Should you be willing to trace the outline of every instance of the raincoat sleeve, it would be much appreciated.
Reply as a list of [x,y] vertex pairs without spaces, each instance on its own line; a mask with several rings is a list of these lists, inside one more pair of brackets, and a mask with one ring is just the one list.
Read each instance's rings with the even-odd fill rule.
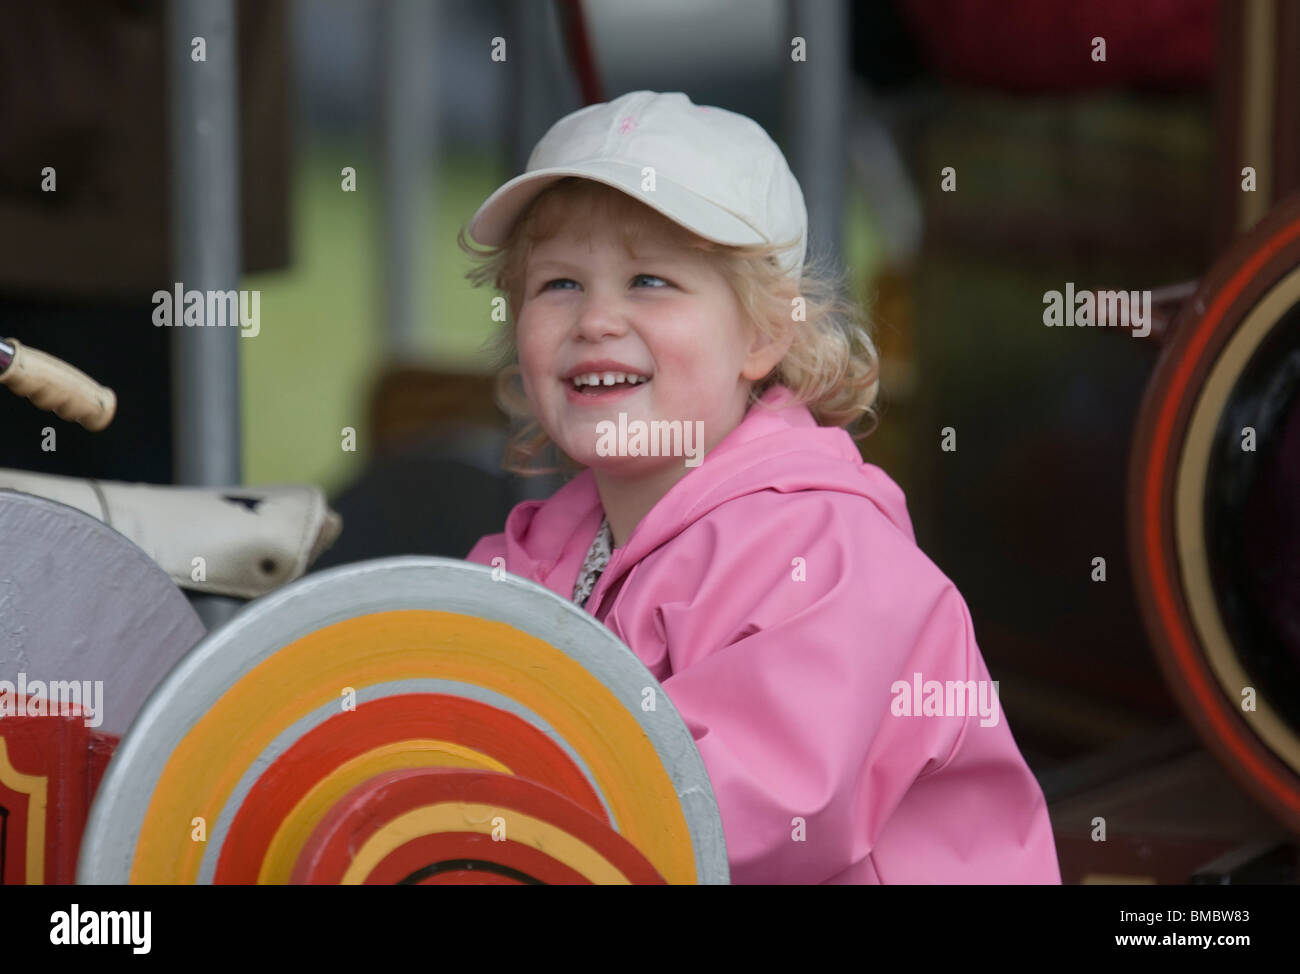
[[957,590],[911,541],[865,498],[825,491],[793,498],[766,491],[730,502],[691,526],[693,562],[708,567],[656,607],[655,627],[667,644],[673,672],[662,684],[696,740],[718,800],[734,883],[1060,883],[1055,847],[1043,797],[997,707],[995,717],[930,714],[909,693],[929,681],[988,681],[966,605]]

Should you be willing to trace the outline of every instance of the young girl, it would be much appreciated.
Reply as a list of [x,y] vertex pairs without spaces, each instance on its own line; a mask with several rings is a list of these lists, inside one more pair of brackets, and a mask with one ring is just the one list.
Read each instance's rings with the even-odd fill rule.
[[864,462],[845,426],[872,412],[879,372],[873,343],[826,273],[804,265],[807,226],[802,193],[778,147],[753,120],[721,109],[693,105],[684,94],[637,91],[564,117],[538,143],[523,174],[499,188],[476,213],[461,246],[485,262],[468,275],[501,291],[510,315],[502,339],[501,401],[524,424],[512,440],[506,468],[529,473],[547,448],[573,477],[547,501],[527,500],[511,510],[503,533],[484,537],[466,557],[534,580],[584,607],[626,643],[661,682],[695,738],[715,791],[735,883],[1060,883],[1045,800],[1002,718],[962,595],[917,546],[901,490],[880,468]]

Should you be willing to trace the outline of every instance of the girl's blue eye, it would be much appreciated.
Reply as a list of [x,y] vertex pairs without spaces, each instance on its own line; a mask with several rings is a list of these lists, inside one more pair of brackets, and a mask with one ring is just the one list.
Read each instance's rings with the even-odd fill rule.
[[[542,287],[541,291],[547,291],[552,289],[552,285],[565,283],[572,284],[576,283],[571,279],[564,278],[560,279],[554,279],[545,283]],[[645,279],[658,281],[667,286],[668,282],[664,279],[654,275],[644,274],[638,274],[632,279],[635,281]]]

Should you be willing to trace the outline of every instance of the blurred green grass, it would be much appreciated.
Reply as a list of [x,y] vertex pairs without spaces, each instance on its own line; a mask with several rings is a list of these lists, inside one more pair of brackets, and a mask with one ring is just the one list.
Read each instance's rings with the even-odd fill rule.
[[[292,209],[291,266],[286,270],[245,276],[242,287],[261,290],[261,333],[240,341],[244,482],[250,484],[313,482],[333,494],[359,475],[369,453],[365,408],[370,387],[388,361],[380,289],[378,160],[365,142],[316,141],[299,148]],[[456,234],[484,199],[508,178],[504,158],[461,153],[445,156],[435,178],[431,169],[425,194],[411,204],[419,208],[421,225],[433,231],[425,246],[427,269],[420,298],[419,327],[411,360],[457,370],[487,371],[489,361],[479,348],[496,326],[489,318],[491,291],[473,289],[463,277],[472,265],[456,244]],[[849,192],[845,247],[858,295],[879,257],[879,245],[862,195],[854,185]],[[356,192],[342,192],[341,170],[347,165],[357,169]],[[357,452],[342,451],[342,429],[355,428]]]

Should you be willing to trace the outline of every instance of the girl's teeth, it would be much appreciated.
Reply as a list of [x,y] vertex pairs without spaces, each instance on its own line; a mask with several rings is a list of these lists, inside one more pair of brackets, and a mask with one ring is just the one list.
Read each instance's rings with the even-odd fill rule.
[[612,386],[619,384],[638,385],[647,382],[649,378],[621,373],[608,372],[603,374],[597,373],[575,376],[572,380],[573,385],[580,389],[586,386]]

